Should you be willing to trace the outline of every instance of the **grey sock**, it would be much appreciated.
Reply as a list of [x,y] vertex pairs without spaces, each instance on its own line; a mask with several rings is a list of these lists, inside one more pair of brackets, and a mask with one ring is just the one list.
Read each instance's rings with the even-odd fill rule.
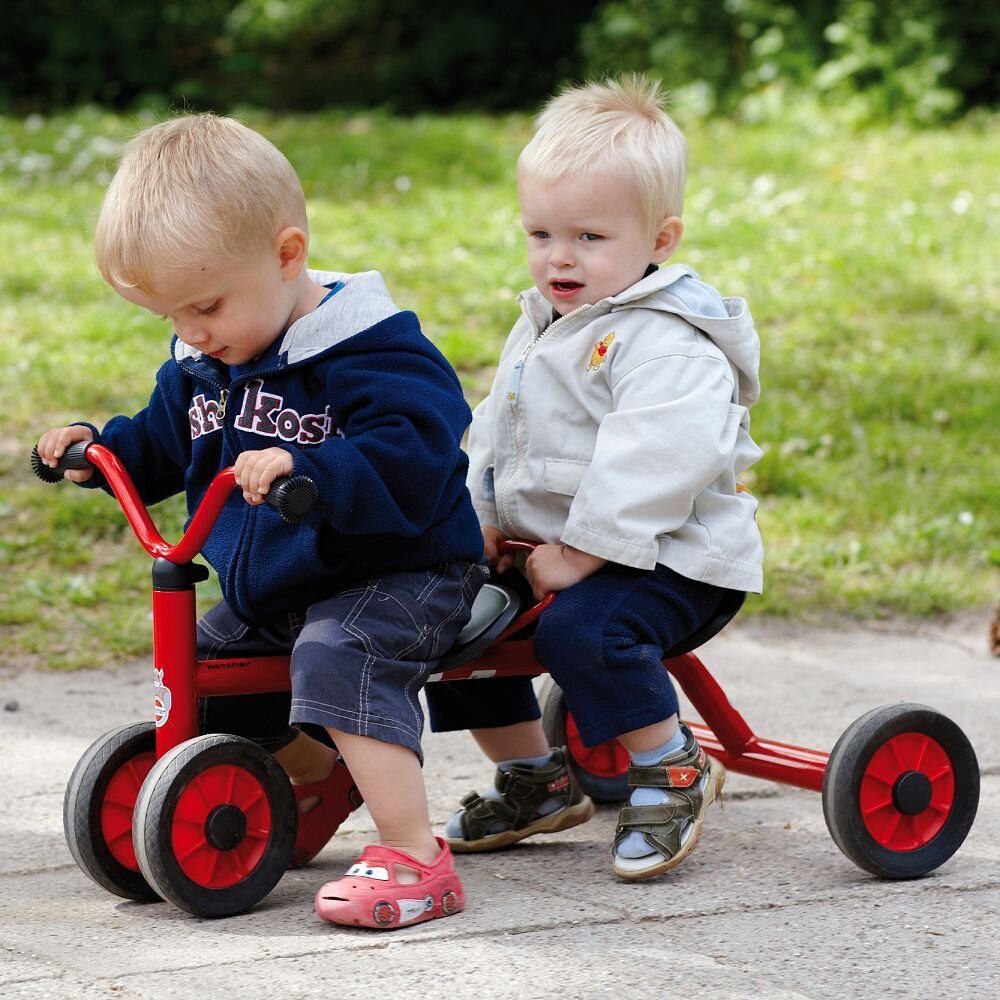
[[[506,772],[514,765],[529,766],[540,766],[550,763],[554,752],[550,750],[546,755],[530,758],[517,758],[498,762],[496,766],[500,770]],[[460,809],[449,818],[444,831],[445,837],[451,839],[462,839],[461,817],[464,810]],[[538,811],[540,815],[546,815],[561,807],[558,800],[552,799],[545,802],[540,806]],[[503,795],[493,785],[480,793],[483,799],[500,799]],[[499,833],[507,828],[507,824],[501,823],[491,824],[487,830],[487,834]]]
[[[630,757],[633,764],[640,766],[652,766],[661,762],[665,757],[682,749],[687,738],[679,727],[674,737],[661,746],[648,751],[630,752]],[[620,857],[633,859],[645,857],[655,853],[640,833],[632,830],[621,842],[614,852]],[[657,788],[634,788],[630,796],[628,804],[637,806],[659,804],[667,801],[667,795],[664,790]]]

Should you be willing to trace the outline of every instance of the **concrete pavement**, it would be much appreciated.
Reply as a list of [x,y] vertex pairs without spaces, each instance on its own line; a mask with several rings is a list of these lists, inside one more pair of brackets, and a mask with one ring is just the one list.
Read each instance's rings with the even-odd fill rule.
[[[881,882],[861,872],[840,854],[825,828],[819,795],[732,774],[723,809],[712,807],[698,850],[673,875],[648,884],[621,884],[608,871],[616,809],[604,806],[588,825],[504,852],[458,859],[469,902],[463,915],[389,933],[339,929],[318,922],[310,908],[314,888],[350,865],[373,833],[366,810],[357,811],[310,868],[288,873],[269,897],[250,913],[218,922],[194,918],[166,904],[139,904],[106,894],[75,868],[62,838],[61,807],[65,781],[82,750],[107,728],[151,715],[149,665],[74,674],[0,673],[0,998],[19,998],[316,997],[617,998],[635,996],[722,998],[876,997],[995,998],[1000,994],[1000,663],[986,654],[985,615],[940,624],[821,628],[739,621],[700,652],[757,735],[828,751],[846,725],[872,706],[904,700],[927,703],[954,718],[977,750],[983,776],[979,817],[962,850],[938,872],[918,882]],[[441,826],[462,793],[488,783],[491,773],[464,733],[427,737],[427,776],[433,821]]]

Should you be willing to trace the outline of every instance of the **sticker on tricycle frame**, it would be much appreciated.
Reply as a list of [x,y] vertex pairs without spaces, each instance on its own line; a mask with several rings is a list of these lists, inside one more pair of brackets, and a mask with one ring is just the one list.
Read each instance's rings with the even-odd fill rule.
[[172,700],[171,690],[163,684],[164,669],[153,668],[154,679],[153,683],[154,691],[154,717],[156,729],[161,727],[168,721]]

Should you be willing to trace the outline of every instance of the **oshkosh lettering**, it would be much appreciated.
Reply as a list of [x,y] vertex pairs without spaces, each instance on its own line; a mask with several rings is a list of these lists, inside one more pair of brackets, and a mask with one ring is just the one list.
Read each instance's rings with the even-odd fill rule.
[[188,412],[192,439],[196,439],[204,435],[221,430],[224,416],[224,408],[221,401],[207,400],[203,393],[193,398]]
[[283,396],[263,392],[263,381],[257,378],[246,385],[242,406],[235,420],[236,428],[262,436],[279,438],[288,442],[296,441],[300,444],[320,444],[334,433],[333,422],[328,404],[322,413],[302,414],[290,407],[285,407]]

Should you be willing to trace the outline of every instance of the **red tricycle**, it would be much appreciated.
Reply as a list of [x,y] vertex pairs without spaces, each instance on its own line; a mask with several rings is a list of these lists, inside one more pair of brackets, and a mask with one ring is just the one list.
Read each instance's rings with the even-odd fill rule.
[[[208,569],[193,562],[236,483],[231,468],[217,474],[177,545],[167,544],[158,532],[121,462],[105,446],[73,445],[54,470],[32,454],[34,472],[46,482],[59,482],[65,470],[94,467],[103,473],[141,544],[152,557],[154,703],[152,720],[123,725],[100,737],[82,756],[69,779],[64,802],[64,827],[71,854],[84,873],[111,892],[128,899],[166,899],[199,916],[229,916],[250,908],[268,894],[291,863],[299,813],[290,783],[271,755],[245,738],[224,734],[198,735],[198,698],[289,690],[288,656],[203,660],[197,659],[195,585],[208,578]],[[733,771],[822,792],[824,816],[835,843],[856,865],[882,878],[911,878],[925,875],[947,861],[965,840],[977,812],[980,778],[975,752],[961,729],[947,717],[926,706],[903,703],[872,709],[848,727],[829,754],[755,736],[693,650],[717,633],[738,612],[743,596],[736,594],[710,624],[667,653],[663,662],[704,722],[690,726],[705,749]],[[430,680],[455,680],[543,674],[526,631],[554,598],[553,594],[523,611],[516,593],[497,583],[486,583],[475,603],[472,618]],[[624,800],[628,758],[617,742],[585,748],[560,691],[548,678],[542,696],[544,725],[551,745],[566,745],[583,789],[599,800]],[[304,518],[316,501],[316,486],[303,476],[275,482],[266,501],[291,523]],[[344,767],[341,822],[362,802]],[[509,541],[507,551],[533,548],[528,542]]]

